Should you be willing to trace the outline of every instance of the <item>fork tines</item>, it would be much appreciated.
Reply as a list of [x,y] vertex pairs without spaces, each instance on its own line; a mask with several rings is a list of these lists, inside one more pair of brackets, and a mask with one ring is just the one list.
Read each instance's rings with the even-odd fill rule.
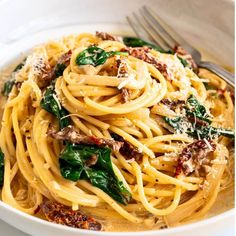
[[188,43],[169,26],[165,23],[163,21],[158,15],[153,12],[153,10],[146,6],[144,6],[140,9],[139,14],[133,13],[133,17],[127,17],[127,19],[129,23],[135,32],[138,36],[139,37],[153,42],[163,49],[165,50],[172,49],[177,45],[183,45],[191,47]]

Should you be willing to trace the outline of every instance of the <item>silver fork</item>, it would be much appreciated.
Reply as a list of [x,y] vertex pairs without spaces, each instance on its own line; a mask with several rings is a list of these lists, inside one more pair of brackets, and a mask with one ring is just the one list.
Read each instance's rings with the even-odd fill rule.
[[199,67],[205,68],[213,72],[219,76],[224,80],[230,85],[234,88],[234,75],[220,66],[211,62],[201,60],[201,53],[196,49],[192,46],[169,26],[165,23],[147,6],[143,6],[140,10],[140,15],[133,13],[133,17],[126,16],[130,25],[139,38],[151,41],[158,46],[164,50],[173,49],[175,46],[180,45],[191,54],[194,60]]

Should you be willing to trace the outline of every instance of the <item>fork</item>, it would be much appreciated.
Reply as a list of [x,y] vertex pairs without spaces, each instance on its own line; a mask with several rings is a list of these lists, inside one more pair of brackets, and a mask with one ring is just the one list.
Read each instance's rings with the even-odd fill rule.
[[234,74],[226,70],[220,66],[211,62],[201,60],[202,57],[200,52],[192,46],[169,26],[165,23],[147,6],[143,6],[140,10],[140,16],[134,12],[132,17],[127,16],[127,20],[130,25],[138,37],[147,40],[151,41],[162,49],[165,50],[173,49],[176,46],[180,46],[184,48],[192,57],[198,66],[199,67],[205,68],[213,72],[219,76],[224,80],[231,86],[234,87]]

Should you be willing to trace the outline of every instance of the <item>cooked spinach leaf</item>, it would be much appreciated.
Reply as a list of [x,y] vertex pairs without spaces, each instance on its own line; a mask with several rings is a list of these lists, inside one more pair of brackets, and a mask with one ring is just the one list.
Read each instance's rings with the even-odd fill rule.
[[182,133],[184,132],[183,126],[182,117],[175,117],[173,118],[165,117],[163,118],[166,123],[167,123],[173,128],[178,131]]
[[166,53],[166,51],[165,51],[161,48],[160,47],[149,42],[148,42],[136,37],[124,37],[123,40],[124,44],[129,47],[140,47],[147,46],[152,48],[162,53]]
[[201,120],[205,121],[210,124],[211,124],[211,120],[209,119],[210,117],[206,110],[206,108],[202,105],[199,102],[196,98],[195,96],[191,95],[190,96],[187,100],[187,104],[186,111],[187,116],[191,116],[195,118],[199,118]]
[[[123,37],[123,41],[126,46],[131,47],[140,47],[147,46],[153,49],[162,53],[173,54],[175,54],[174,50],[164,50],[160,47],[149,42],[148,42],[136,37]],[[189,65],[189,63],[184,59],[178,56],[177,56],[180,61],[183,65],[185,67]]]
[[9,96],[10,93],[15,83],[15,79],[11,79],[9,80],[4,83],[4,86],[2,90],[2,94],[5,96]]
[[214,86],[208,83],[205,82],[203,83],[207,91],[208,90],[216,90],[218,89]]
[[62,63],[58,63],[57,65],[56,63],[54,74],[55,78],[62,76],[64,71],[65,70],[67,66],[66,65]]
[[207,126],[201,125],[192,121],[191,121],[187,118],[180,117],[172,118],[164,117],[164,121],[170,125],[176,131],[180,133],[184,133],[185,132],[190,136],[195,138],[202,139],[204,138],[209,139],[216,138],[221,135],[230,138],[234,138],[235,134],[233,130],[213,127],[209,125]]
[[58,118],[59,124],[61,129],[69,125],[70,124],[70,120],[68,117],[64,117],[69,114],[68,113],[60,104],[59,100],[57,99],[55,91],[53,85],[51,85],[47,87],[40,105],[41,105],[41,107],[50,113],[54,115]]
[[[74,181],[81,179],[86,179],[90,181],[92,185],[99,188],[105,192],[114,199],[119,202],[124,204],[128,203],[131,197],[130,193],[123,185],[122,181],[119,181],[114,172],[110,158],[111,150],[110,148],[103,148],[94,146],[84,145],[78,145],[67,143],[66,147],[60,156],[61,175],[65,178]],[[89,165],[89,158],[97,158],[93,165]]]
[[[114,199],[120,203],[127,204],[131,197],[131,195],[128,190],[124,187],[123,182],[118,180],[113,170],[111,160],[110,158],[111,150],[110,148],[102,148],[94,146],[86,145],[77,145],[67,142],[66,141],[66,146],[61,154],[59,158],[60,166],[60,170],[63,177],[70,180],[74,181],[78,181],[80,179],[85,179],[90,180],[91,184],[99,188],[105,192]],[[61,108],[60,102],[57,100],[53,85],[47,87],[45,92],[44,97],[41,102],[41,107],[52,114],[57,117],[61,129],[69,125],[71,122],[69,118],[65,117],[68,113],[62,106]],[[94,165],[90,160],[91,158],[95,158]]]
[[218,137],[222,135],[223,136],[230,138],[234,138],[235,136],[235,134],[233,130],[228,129],[218,128],[210,126],[206,126],[208,127],[195,127],[195,130],[192,132],[187,133],[189,134],[189,135],[197,138],[200,137],[200,139],[207,138],[205,139],[210,139]]
[[186,106],[182,109],[185,109],[186,115],[185,117],[176,117],[174,118],[164,117],[164,121],[170,125],[176,131],[180,133],[182,133],[186,132],[189,136],[200,139],[207,138],[205,139],[210,139],[215,138],[222,135],[226,137],[233,138],[235,137],[235,134],[233,130],[221,128],[212,127],[210,124],[212,123],[211,117],[208,114],[205,107],[199,103],[199,102],[192,94],[188,99],[186,103]]
[[112,51],[108,52],[96,46],[89,46],[88,48],[79,53],[77,57],[76,58],[76,64],[80,66],[81,65],[91,65],[96,67],[96,66],[104,64],[108,58],[114,55],[127,55],[127,53],[125,52]]
[[[3,87],[2,91],[1,91],[4,96],[8,96],[10,93],[16,81],[15,82],[15,78],[14,80],[13,78],[9,80],[4,83],[4,87]],[[24,66],[26,60],[26,58],[23,62],[19,63],[13,71],[13,72],[17,72],[19,70]]]
[[19,63],[16,67],[13,72],[17,72],[18,70],[22,69],[22,68],[25,64],[25,59],[23,62]]
[[184,67],[188,67],[189,65],[189,63],[184,59],[178,56],[177,56],[180,61]]
[[4,154],[0,148],[0,186],[2,186],[4,181]]

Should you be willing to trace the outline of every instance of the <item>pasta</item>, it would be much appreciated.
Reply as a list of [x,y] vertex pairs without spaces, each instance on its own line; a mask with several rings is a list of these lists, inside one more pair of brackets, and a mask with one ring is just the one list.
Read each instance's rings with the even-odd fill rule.
[[[234,104],[225,82],[207,70],[200,69],[197,75],[192,68],[183,65],[177,54],[162,53],[148,47],[134,48],[127,47],[123,42],[104,33],[96,35],[85,33],[65,37],[57,41],[52,41],[36,47],[19,68],[11,74],[14,81],[10,87],[8,97],[4,104],[0,137],[0,145],[4,159],[4,180],[1,193],[2,201],[24,212],[54,221],[47,215],[43,214],[43,204],[48,201],[59,203],[75,211],[79,210],[94,217],[103,224],[104,230],[126,230],[125,225],[129,224],[132,230],[157,229],[174,226],[202,218],[207,214],[217,200],[218,194],[233,188],[233,144],[232,139],[234,124]],[[73,157],[82,158],[82,154],[87,157],[83,160],[68,159]],[[105,164],[98,164],[103,160],[108,160]],[[100,181],[106,182],[103,186]]]

